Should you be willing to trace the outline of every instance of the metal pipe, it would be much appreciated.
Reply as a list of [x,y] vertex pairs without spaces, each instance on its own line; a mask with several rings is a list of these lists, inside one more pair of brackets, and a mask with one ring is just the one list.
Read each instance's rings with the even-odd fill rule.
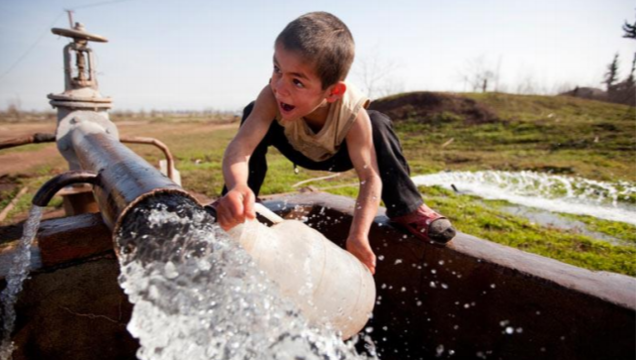
[[32,204],[41,207],[47,206],[50,201],[57,192],[64,187],[72,184],[85,183],[96,184],[97,179],[97,175],[94,173],[86,171],[70,171],[56,176],[45,183],[38,191],[32,200]]
[[71,142],[81,168],[98,174],[98,181],[94,189],[94,194],[106,225],[115,232],[126,212],[144,198],[160,193],[178,193],[198,203],[195,199],[170,179],[165,176],[113,136],[103,131],[99,125],[89,122],[79,122],[71,132]]
[[24,137],[11,139],[0,142],[0,149],[10,148],[23,145],[36,143],[55,142],[56,138],[55,134],[45,133],[36,133],[32,135]]
[[167,162],[167,176],[171,179],[173,179],[174,160],[172,155],[169,149],[165,144],[158,140],[153,138],[145,137],[120,137],[120,141],[123,143],[149,144],[158,147],[165,155]]

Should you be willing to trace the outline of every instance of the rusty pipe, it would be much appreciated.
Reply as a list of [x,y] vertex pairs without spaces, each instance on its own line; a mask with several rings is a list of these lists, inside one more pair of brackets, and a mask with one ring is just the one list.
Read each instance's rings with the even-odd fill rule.
[[174,160],[172,155],[169,149],[165,144],[158,140],[153,138],[145,137],[120,137],[120,141],[123,143],[148,144],[153,145],[160,149],[165,155],[167,162],[167,176],[171,179],[173,179]]
[[32,203],[34,205],[43,207],[48,205],[50,201],[57,192],[64,187],[72,184],[85,183],[96,184],[97,178],[97,174],[86,171],[69,171],[54,177],[46,182],[38,191],[33,198]]
[[0,142],[0,149],[10,148],[23,145],[29,144],[51,142],[55,142],[56,138],[55,134],[45,133],[36,133],[29,136],[11,139]]
[[162,193],[175,193],[197,204],[196,200],[179,186],[119,141],[117,137],[105,132],[102,127],[94,123],[82,121],[75,125],[71,133],[72,148],[77,156],[80,167],[85,170],[96,173],[98,177],[94,190],[94,194],[103,219],[106,224],[115,234],[126,213],[144,199]]

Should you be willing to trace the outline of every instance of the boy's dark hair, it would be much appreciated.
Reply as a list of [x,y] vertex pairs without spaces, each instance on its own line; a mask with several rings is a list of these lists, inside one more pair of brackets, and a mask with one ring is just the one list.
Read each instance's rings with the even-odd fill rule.
[[278,36],[275,43],[283,45],[286,50],[297,52],[307,61],[314,63],[318,75],[322,82],[323,90],[336,83],[346,78],[354,58],[355,46],[352,36],[347,26],[335,16],[326,12],[312,12],[301,16],[289,23]]

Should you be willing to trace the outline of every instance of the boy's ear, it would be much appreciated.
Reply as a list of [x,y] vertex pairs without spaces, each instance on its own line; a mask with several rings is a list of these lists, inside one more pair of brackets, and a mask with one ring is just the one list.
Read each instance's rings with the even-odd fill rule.
[[327,102],[331,103],[336,101],[340,99],[345,94],[346,90],[346,85],[343,81],[339,81],[339,82],[329,88],[329,94],[327,98]]

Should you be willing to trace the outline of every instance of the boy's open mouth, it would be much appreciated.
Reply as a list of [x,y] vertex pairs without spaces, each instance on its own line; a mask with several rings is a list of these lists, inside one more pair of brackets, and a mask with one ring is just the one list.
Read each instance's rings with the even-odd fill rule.
[[284,112],[288,112],[292,111],[295,107],[295,106],[287,104],[283,102],[280,102],[280,106],[281,108]]

